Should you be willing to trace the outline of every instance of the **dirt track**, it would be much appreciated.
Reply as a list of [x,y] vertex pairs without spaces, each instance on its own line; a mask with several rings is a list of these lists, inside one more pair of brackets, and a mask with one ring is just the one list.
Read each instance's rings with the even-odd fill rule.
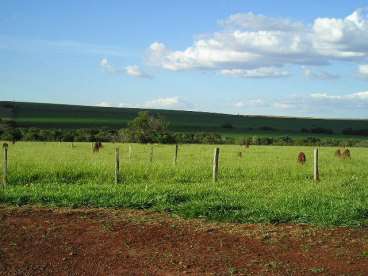
[[0,206],[0,275],[176,275],[180,274],[211,275],[340,275],[368,275],[368,229],[351,229],[347,228],[325,229],[303,225],[250,225],[210,223],[197,220],[185,220],[151,212],[124,210],[92,209],[51,209],[31,207],[20,208]]

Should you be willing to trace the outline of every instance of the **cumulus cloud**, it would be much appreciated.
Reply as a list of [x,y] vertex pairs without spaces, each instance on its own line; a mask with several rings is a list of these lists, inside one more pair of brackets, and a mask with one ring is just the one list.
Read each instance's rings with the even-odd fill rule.
[[326,71],[314,71],[311,69],[307,67],[303,67],[304,76],[308,79],[315,80],[331,80],[338,79],[340,76],[336,74],[331,73]]
[[234,106],[238,108],[249,107],[258,107],[267,106],[267,105],[263,99],[259,99],[259,98],[257,99],[250,99],[243,101],[239,101],[234,104]]
[[105,101],[103,101],[99,103],[94,106],[103,107],[110,107],[114,106],[110,103]]
[[281,102],[276,102],[272,104],[272,108],[273,107],[277,109],[288,109],[295,108],[295,105],[293,103],[280,101]]
[[368,64],[363,64],[365,65],[359,65],[358,70],[359,75],[364,78],[368,79]]
[[106,58],[102,58],[100,61],[100,64],[101,68],[107,72],[112,73],[118,73],[118,72],[112,64],[110,64],[110,63]]
[[191,110],[193,109],[193,105],[189,102],[179,97],[175,96],[176,97],[166,97],[158,98],[141,103],[112,103],[105,101],[99,102],[101,103],[96,104],[96,106],[105,107],[118,107],[137,108],[162,109],[185,110]]
[[326,93],[315,93],[310,95],[312,98],[317,99],[327,100],[344,101],[348,101],[346,100],[353,101],[366,101],[367,105],[368,103],[368,91],[363,91],[365,92],[359,92],[351,94],[343,95],[330,95]]
[[[219,31],[196,40],[188,47],[183,50],[172,50],[161,42],[153,42],[149,48],[149,63],[171,71],[190,70],[215,70],[226,72],[230,75],[243,75],[244,70],[254,70],[262,68],[279,68],[290,65],[326,65],[333,61],[347,61],[360,62],[368,59],[368,27],[367,10],[360,9],[355,11],[350,15],[344,18],[316,18],[312,24],[306,24],[288,19],[268,17],[263,15],[256,15],[252,13],[235,14],[219,22],[223,28]],[[325,72],[321,72],[310,76],[320,79],[331,79],[336,75]]]
[[139,66],[135,65],[130,65],[132,66],[127,66],[125,69],[127,75],[134,77],[141,78],[151,78],[152,76],[142,71]]
[[147,108],[168,109],[179,109],[177,110],[191,109],[192,105],[188,102],[184,100],[179,97],[168,97],[164,98],[159,98],[149,101],[145,102],[142,106],[142,107]]
[[362,118],[368,118],[368,91],[364,91],[348,94],[337,95],[326,93],[313,93],[308,96],[302,97],[292,97],[278,101],[278,103],[289,105],[290,112],[301,113],[309,116],[330,117],[342,117],[342,114],[349,114],[349,117]]
[[138,65],[129,65],[122,69],[117,68],[111,64],[107,58],[102,58],[100,61],[100,67],[105,71],[109,73],[118,74],[125,74],[132,77],[141,78],[152,78],[152,76],[142,71]]
[[245,78],[275,78],[286,77],[290,75],[288,71],[279,69],[274,67],[259,67],[261,68],[251,69],[225,69],[221,70],[221,74],[222,74],[226,76],[231,76]]
[[289,116],[301,116],[324,117],[336,118],[343,116],[340,114],[353,118],[368,118],[368,91],[346,94],[339,94],[339,95],[328,93],[313,93],[303,96],[291,96],[275,98],[261,98],[253,100],[243,100],[239,101],[234,104],[237,112],[245,112],[248,114],[267,114]]
[[291,19],[283,18],[268,17],[263,15],[258,15],[250,12],[248,13],[239,13],[231,15],[226,19],[219,21],[220,25],[226,28],[233,29],[251,30],[255,31],[266,30],[273,31],[271,30],[280,31],[299,31],[305,28],[303,23],[290,20]]
[[368,30],[367,9],[358,9],[345,18],[317,18],[314,22],[313,26],[314,40],[314,46],[323,56],[340,59],[356,60],[360,58],[366,58],[368,53]]

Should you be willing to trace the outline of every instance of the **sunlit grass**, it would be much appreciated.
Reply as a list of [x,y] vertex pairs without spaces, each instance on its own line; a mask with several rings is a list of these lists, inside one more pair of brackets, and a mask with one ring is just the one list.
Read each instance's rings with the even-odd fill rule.
[[[153,162],[150,162],[150,145],[142,145],[132,144],[132,156],[129,160],[127,144],[105,144],[100,153],[92,154],[90,143],[74,143],[75,147],[71,148],[71,143],[19,143],[9,146],[9,184],[0,197],[0,201],[18,205],[38,203],[57,206],[85,207],[122,207],[146,209],[147,208],[174,213],[186,217],[198,217],[214,220],[252,223],[257,222],[281,223],[286,222],[358,226],[368,224],[368,149],[352,148],[352,160],[340,160],[334,157],[335,148],[320,148],[321,181],[317,183],[312,182],[312,147],[279,147],[253,146],[247,149],[231,145],[221,145],[219,182],[213,184],[211,176],[214,145],[180,145],[178,164],[173,166],[175,145],[154,145]],[[120,147],[122,184],[114,184],[114,147]],[[303,167],[295,162],[300,150],[307,154],[307,163]],[[238,157],[238,151],[243,151],[243,157]]]

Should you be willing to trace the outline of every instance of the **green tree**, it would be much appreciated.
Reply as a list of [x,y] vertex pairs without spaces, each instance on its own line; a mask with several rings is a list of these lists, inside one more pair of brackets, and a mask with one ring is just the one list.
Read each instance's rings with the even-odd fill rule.
[[120,131],[120,137],[125,141],[143,143],[171,143],[175,142],[175,140],[168,130],[168,124],[162,117],[158,116],[152,116],[148,111],[139,112],[137,117],[129,123],[127,128]]

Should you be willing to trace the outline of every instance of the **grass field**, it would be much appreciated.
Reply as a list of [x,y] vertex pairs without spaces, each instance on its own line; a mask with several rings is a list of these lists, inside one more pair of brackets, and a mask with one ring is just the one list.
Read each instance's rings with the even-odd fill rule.
[[[346,128],[361,129],[368,129],[368,120],[294,118],[288,117],[248,116],[201,112],[162,110],[153,109],[148,111],[154,114],[159,114],[169,121],[171,130],[189,132],[199,132],[208,131],[215,132],[233,136],[237,136],[246,134],[276,136],[288,135],[309,136],[320,136],[322,135],[306,134],[299,133],[302,128],[322,128],[334,130],[334,136],[340,136],[342,130]],[[9,118],[15,120],[19,126],[29,127],[52,128],[91,128],[98,127],[121,128],[126,127],[128,122],[137,116],[137,113],[143,109],[129,108],[118,108],[83,106],[53,104],[10,102],[0,102],[0,118]],[[279,131],[259,131],[263,127],[270,127]],[[231,129],[223,128],[223,124],[230,124],[234,127]]]
[[[70,143],[34,143],[20,142],[14,145],[9,145],[9,184],[0,196],[0,202],[19,205],[30,204],[39,204],[72,207],[117,207],[158,210],[190,218],[205,218],[210,220],[252,223],[282,223],[286,222],[325,225],[337,225],[360,226],[368,224],[368,149],[355,148],[351,150],[352,160],[339,160],[334,157],[335,148],[320,148],[320,159],[321,181],[317,183],[312,182],[312,147],[278,147],[254,146],[247,149],[236,146],[221,146],[219,182],[213,183],[211,177],[213,151],[215,146],[203,145],[184,145],[180,146],[177,166],[173,166],[174,145],[154,145],[153,162],[150,162],[150,145],[132,144],[132,159],[128,160],[128,144],[106,144],[100,153],[92,154],[90,143],[75,143],[73,149]],[[122,184],[114,185],[114,149],[119,146],[121,154],[121,168]],[[296,164],[296,157],[301,150],[307,154],[307,163],[303,166]],[[243,158],[236,155],[243,150]]]

